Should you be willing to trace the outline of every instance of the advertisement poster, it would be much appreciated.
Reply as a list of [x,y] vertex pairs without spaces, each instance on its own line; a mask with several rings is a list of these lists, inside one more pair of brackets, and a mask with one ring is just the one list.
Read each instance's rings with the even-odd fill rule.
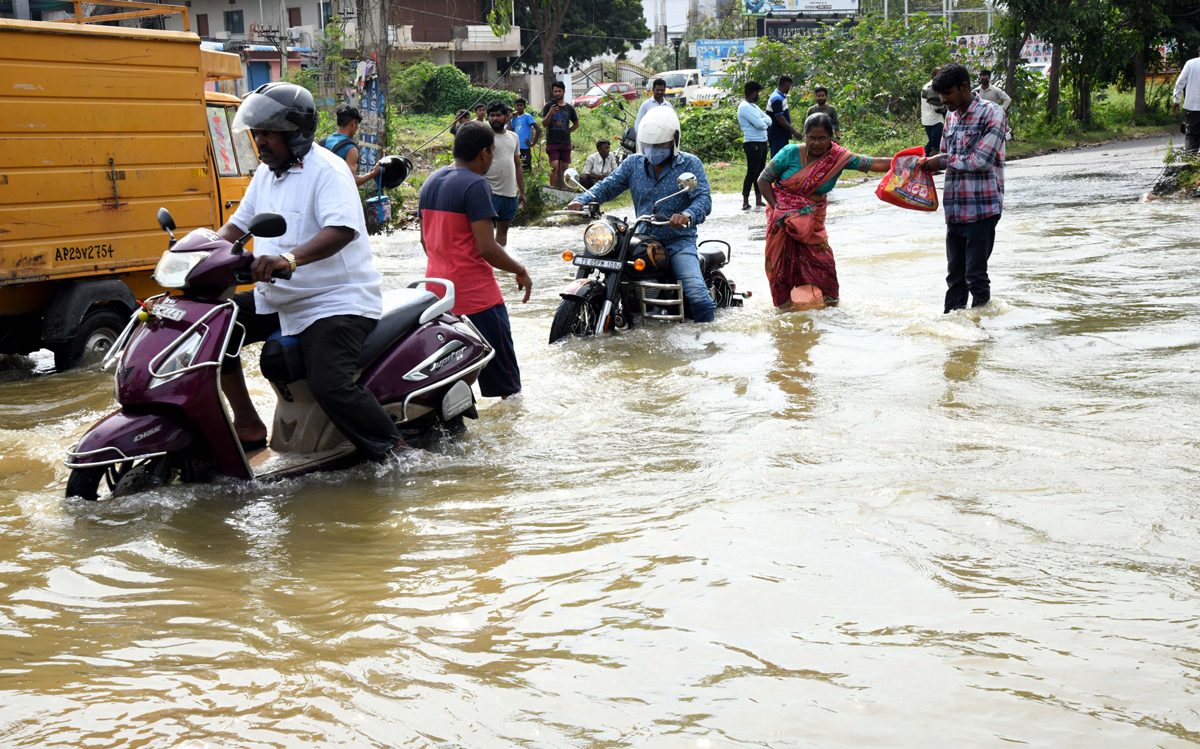
[[382,93],[378,77],[371,66],[369,76],[363,86],[358,109],[363,118],[358,131],[357,138],[359,153],[358,172],[362,174],[371,171],[382,156],[385,131],[384,115],[386,100]]
[[747,15],[758,16],[764,15],[770,12],[774,14],[812,14],[833,16],[834,15],[848,15],[857,14],[859,7],[859,0],[742,0],[744,10]]
[[706,75],[713,70],[715,64],[724,58],[735,58],[745,53],[748,49],[746,39],[701,39],[696,41],[696,51],[697,67]]

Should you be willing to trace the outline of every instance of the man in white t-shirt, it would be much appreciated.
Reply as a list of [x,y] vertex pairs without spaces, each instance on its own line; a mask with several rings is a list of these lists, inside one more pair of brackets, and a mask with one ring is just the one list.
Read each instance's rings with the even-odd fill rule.
[[523,170],[520,158],[520,146],[519,137],[515,132],[506,129],[510,110],[503,102],[496,100],[487,107],[487,119],[495,137],[493,161],[490,167],[484,175],[492,190],[492,204],[497,213],[495,238],[498,245],[507,246],[508,229],[518,210],[523,208],[525,203]]
[[1187,61],[1180,73],[1173,90],[1173,112],[1178,114],[1182,103],[1184,114],[1185,151],[1195,153],[1200,149],[1200,55]]
[[927,134],[927,143],[924,150],[927,157],[940,152],[942,137],[944,130],[946,107],[942,104],[940,95],[933,90],[932,82],[940,70],[940,67],[933,67],[931,74],[931,79],[922,89],[920,93],[920,120]]
[[[374,267],[357,186],[346,162],[327,150],[312,145],[318,118],[312,94],[298,85],[277,82],[262,86],[241,103],[232,129],[252,133],[261,161],[236,213],[217,233],[231,242],[242,236],[255,213],[277,212],[287,220],[287,233],[275,238],[259,237],[254,240],[254,260],[251,271],[256,290],[234,295],[239,323],[246,329],[243,344],[263,341],[276,332],[297,338],[312,394],[337,428],[368,458],[379,461],[403,443],[398,429],[370,391],[354,381],[363,342],[382,316],[381,275]],[[240,358],[226,358],[222,364],[221,385],[233,411],[236,434],[246,450],[265,446],[267,429],[254,408],[245,384]],[[273,279],[274,272],[291,269],[291,279]]]
[[618,163],[615,155],[611,154],[611,145],[609,140],[602,139],[596,142],[597,152],[588,156],[584,163],[583,172],[580,176],[579,182],[587,190],[616,170]]

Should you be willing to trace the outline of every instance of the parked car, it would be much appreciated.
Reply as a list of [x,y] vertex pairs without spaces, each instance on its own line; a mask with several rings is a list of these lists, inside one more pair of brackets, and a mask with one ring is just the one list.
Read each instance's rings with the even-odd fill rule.
[[590,108],[595,108],[605,101],[614,98],[618,100],[632,101],[637,99],[638,95],[632,83],[620,82],[610,82],[593,85],[582,95],[575,98],[574,106],[586,106]]
[[688,105],[695,107],[704,107],[712,109],[718,108],[729,95],[729,91],[724,86],[725,72],[712,72],[707,77],[702,86],[695,90],[688,98]]
[[660,78],[664,80],[666,84],[665,99],[675,106],[682,106],[686,104],[690,97],[700,86],[702,77],[700,69],[685,69],[658,73],[649,79],[650,85],[655,80]]

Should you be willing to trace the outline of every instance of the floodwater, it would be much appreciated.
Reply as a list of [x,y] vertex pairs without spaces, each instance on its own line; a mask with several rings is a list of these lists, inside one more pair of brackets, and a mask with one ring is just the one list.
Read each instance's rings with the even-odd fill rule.
[[[1200,253],[1196,203],[1138,203],[1160,167],[1163,141],[1142,141],[1010,163],[1007,207],[991,264],[995,302],[983,311],[943,316],[943,219],[889,207],[874,198],[873,184],[834,191],[829,224],[843,290],[839,309],[781,315],[771,311],[762,266],[762,214],[741,214],[739,196],[720,196],[703,235],[734,242],[731,276],[756,297],[708,326],[673,326],[551,347],[545,343],[566,266],[558,252],[580,246],[580,227],[516,229],[511,240],[537,283],[532,301],[510,305],[526,391],[521,402],[487,403],[459,446],[402,462],[272,485],[177,487],[105,503],[64,502],[63,450],[113,406],[111,376],[94,370],[47,377],[11,362],[0,395],[0,739],[4,747],[662,747],[927,746],[1172,747],[1200,743],[1200,510],[1197,503],[1200,409]],[[417,237],[409,232],[375,244],[388,288],[424,274]]]

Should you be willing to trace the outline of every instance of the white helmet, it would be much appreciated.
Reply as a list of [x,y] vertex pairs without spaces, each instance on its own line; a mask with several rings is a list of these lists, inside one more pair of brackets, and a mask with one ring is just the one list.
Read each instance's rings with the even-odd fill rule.
[[678,153],[681,136],[681,126],[677,115],[673,106],[666,105],[652,108],[643,118],[637,129],[637,153],[644,155],[646,146],[650,146],[671,143],[673,147],[673,154]]

